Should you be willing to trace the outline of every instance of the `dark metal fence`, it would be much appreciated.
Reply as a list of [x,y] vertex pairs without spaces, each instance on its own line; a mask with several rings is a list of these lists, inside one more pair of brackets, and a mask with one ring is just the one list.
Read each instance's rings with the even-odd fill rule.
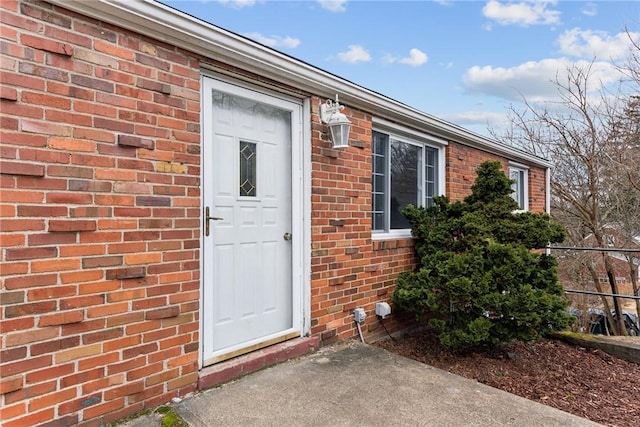
[[[575,251],[610,252],[626,254],[631,254],[640,253],[640,248],[626,248],[604,247],[583,247],[561,246],[549,246],[545,249],[552,250]],[[640,300],[640,295],[634,295],[611,293],[599,292],[583,290],[569,289],[564,289],[565,293],[592,295],[635,300]],[[589,322],[589,333],[603,333],[610,336],[610,328],[607,320],[604,315],[599,315],[595,320],[591,319]],[[625,314],[622,319],[627,330],[627,334],[634,336],[640,335],[640,319],[631,317],[627,318]],[[640,259],[640,257],[633,256],[633,260]]]
[[598,247],[580,247],[558,246],[549,246],[545,249],[556,250],[565,250],[588,251],[599,251],[610,252],[633,253],[640,253],[640,248],[618,248],[606,247],[602,248]]
[[613,297],[623,298],[627,299],[631,299],[640,300],[640,296],[622,294],[618,294],[598,292],[580,290],[564,289],[564,292],[569,293],[585,294],[594,295]]

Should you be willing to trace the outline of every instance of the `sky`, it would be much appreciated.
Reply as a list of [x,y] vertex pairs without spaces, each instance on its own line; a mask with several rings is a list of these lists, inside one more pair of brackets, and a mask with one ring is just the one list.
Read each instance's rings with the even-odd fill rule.
[[508,126],[506,111],[512,106],[519,108],[523,99],[532,102],[553,100],[557,95],[557,88],[552,82],[574,64],[593,64],[595,89],[620,79],[616,65],[622,65],[629,50],[629,34],[640,44],[640,1],[499,0],[467,1],[441,0],[406,1],[346,0],[161,0],[165,4],[227,30],[246,37],[414,108],[487,136],[491,127],[499,132]]

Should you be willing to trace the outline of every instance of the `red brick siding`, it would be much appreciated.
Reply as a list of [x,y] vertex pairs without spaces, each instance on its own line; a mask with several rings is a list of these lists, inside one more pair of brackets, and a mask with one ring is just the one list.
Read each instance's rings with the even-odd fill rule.
[[452,200],[460,200],[470,194],[472,186],[476,177],[476,170],[481,163],[490,160],[497,160],[501,161],[505,170],[508,164],[506,160],[494,155],[480,151],[471,147],[454,143],[450,143],[446,149],[446,195]]
[[[492,160],[497,160],[501,162],[503,166],[503,170],[508,174],[509,160],[468,146],[452,142],[446,147],[446,194],[452,200],[460,200],[471,193],[471,189],[476,177],[476,170],[479,165],[485,161]],[[545,189],[546,181],[544,169],[537,167],[531,167],[529,170],[529,210],[537,212],[544,212],[546,209],[546,194]]]
[[535,212],[547,212],[546,203],[546,172],[543,168],[531,167],[529,170],[529,210]]
[[2,329],[0,353],[0,418],[7,427],[39,424],[57,420],[57,425],[97,425],[151,407],[193,390],[197,381],[199,274],[200,151],[199,118],[199,59],[185,52],[39,2],[1,2],[3,50],[1,107],[2,111],[0,185],[2,190],[0,216],[1,240],[1,301]]

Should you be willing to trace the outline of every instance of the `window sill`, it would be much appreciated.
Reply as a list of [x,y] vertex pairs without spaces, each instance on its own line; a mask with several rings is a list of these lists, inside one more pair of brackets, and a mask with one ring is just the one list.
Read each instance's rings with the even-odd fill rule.
[[400,239],[413,238],[409,229],[405,231],[393,232],[390,233],[386,232],[384,233],[380,232],[376,233],[372,232],[372,240],[376,241],[391,240]]

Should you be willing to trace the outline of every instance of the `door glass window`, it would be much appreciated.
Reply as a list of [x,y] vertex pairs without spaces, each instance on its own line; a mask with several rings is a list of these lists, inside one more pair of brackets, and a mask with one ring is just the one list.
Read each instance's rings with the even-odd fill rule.
[[257,184],[256,179],[257,155],[256,144],[254,143],[244,141],[240,141],[239,151],[240,161],[240,169],[239,167],[240,177],[239,181],[240,185],[240,196],[251,197],[256,197],[256,190]]

